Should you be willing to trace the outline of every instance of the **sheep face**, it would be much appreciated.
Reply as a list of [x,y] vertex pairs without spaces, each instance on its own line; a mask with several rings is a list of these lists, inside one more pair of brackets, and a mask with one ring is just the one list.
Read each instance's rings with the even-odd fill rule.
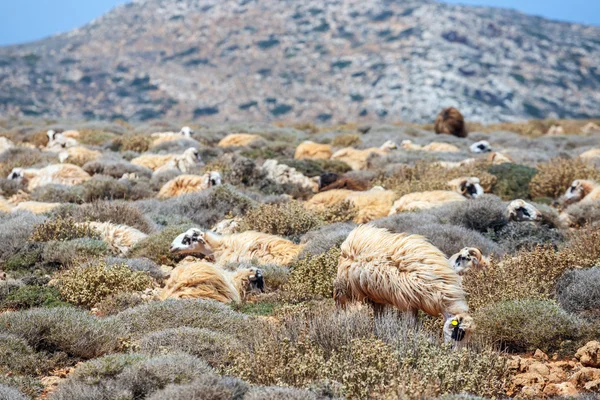
[[392,141],[388,140],[380,147],[382,149],[380,150],[385,150],[389,151],[397,149],[398,147],[396,143]]
[[47,136],[49,140],[49,142],[52,142],[55,138],[55,136],[57,132],[53,130],[48,130],[47,132]]
[[9,174],[7,178],[7,179],[12,180],[20,180],[24,178],[24,172],[23,168],[14,168]]
[[194,163],[199,162],[197,163],[201,162],[201,159],[199,151],[195,148],[188,148],[184,153],[184,158],[194,162]]
[[477,198],[484,194],[484,190],[480,184],[479,178],[473,177],[467,178],[460,178],[449,182],[449,185],[455,187],[458,192],[467,198]]
[[207,174],[207,186],[209,187],[218,186],[222,185],[222,178],[220,173],[215,171],[212,171]]
[[516,221],[520,222],[525,221],[538,221],[542,219],[542,213],[538,210],[532,205],[524,201],[519,199],[520,200],[515,200],[510,203],[507,208],[507,218],[512,221]]
[[263,273],[261,269],[255,267],[251,267],[250,270],[253,274],[249,275],[250,287],[252,289],[258,290],[264,293],[265,289],[265,285],[264,280]]
[[457,314],[455,315],[450,315],[446,316],[443,330],[445,342],[463,345],[468,343],[475,328],[473,318],[466,314]]
[[191,136],[194,132],[190,127],[186,126],[184,126],[179,133],[185,137],[190,138]]
[[449,259],[449,263],[452,268],[460,275],[464,274],[468,270],[472,268],[478,268],[482,266],[481,260],[483,259],[482,254],[480,250],[476,248],[463,248],[460,252],[455,254]]
[[179,254],[200,253],[207,256],[211,256],[213,252],[206,240],[206,233],[196,228],[192,228],[181,234],[175,238],[170,247],[170,252]]
[[477,142],[473,143],[470,147],[470,151],[473,153],[482,153],[491,152],[492,150],[491,146],[490,146],[489,142],[488,142],[484,140]]
[[579,180],[575,180],[567,190],[564,195],[562,199],[565,205],[575,203],[581,200],[585,197],[585,188],[583,182]]

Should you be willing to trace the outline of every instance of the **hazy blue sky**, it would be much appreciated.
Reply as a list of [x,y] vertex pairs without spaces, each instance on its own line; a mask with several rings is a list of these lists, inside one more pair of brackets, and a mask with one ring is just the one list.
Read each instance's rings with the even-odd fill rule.
[[[14,44],[37,40],[56,33],[65,32],[82,25],[103,14],[118,4],[125,3],[129,0],[0,0],[0,45]],[[450,3],[455,3],[513,8],[530,14],[539,15],[553,19],[600,25],[600,0],[445,0]]]

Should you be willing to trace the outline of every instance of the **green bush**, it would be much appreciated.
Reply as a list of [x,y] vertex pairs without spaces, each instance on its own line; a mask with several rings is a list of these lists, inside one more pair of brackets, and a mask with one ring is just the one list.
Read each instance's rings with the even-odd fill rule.
[[[181,385],[179,384],[170,385],[161,390],[156,392],[147,399],[150,400],[160,400],[164,399],[175,400],[206,399],[215,400],[245,400],[249,397],[245,396],[250,387],[248,384],[238,379],[227,377],[221,377],[215,374],[205,374],[195,378],[193,382]],[[261,399],[266,400],[263,396]]]
[[284,296],[288,297],[292,300],[299,301],[320,298],[331,298],[333,291],[333,282],[336,276],[340,253],[340,249],[335,246],[326,252],[316,256],[308,256],[295,262],[291,267],[291,271],[288,282],[283,288],[284,292]]
[[116,293],[141,291],[152,286],[154,282],[152,278],[146,273],[132,270],[126,265],[108,265],[103,261],[88,264],[70,269],[61,274],[58,279],[59,282],[58,287],[61,297],[69,303],[90,308],[107,297]]
[[107,243],[101,240],[89,239],[86,238],[67,241],[56,241],[48,242],[44,247],[42,254],[41,260],[47,268],[57,267],[72,266],[90,259],[102,257],[109,254],[110,251]]
[[314,213],[305,209],[300,203],[291,200],[290,202],[278,204],[263,204],[249,211],[244,217],[241,223],[241,230],[252,230],[275,235],[290,237],[297,240],[301,235],[322,225],[323,221]]
[[0,303],[0,309],[24,309],[36,307],[54,307],[68,305],[60,300],[60,293],[53,287],[28,285],[19,288],[9,293]]
[[71,218],[67,218],[57,217],[57,218],[45,221],[41,224],[36,226],[34,231],[29,241],[38,242],[61,241],[67,241],[82,238],[100,239],[99,233],[92,228],[84,225],[79,225]]
[[23,339],[12,335],[4,334],[0,334],[0,374],[31,375],[37,376],[48,372],[52,365],[50,361],[42,354],[37,352]]
[[145,301],[140,293],[134,292],[118,292],[108,296],[96,304],[95,307],[99,315],[107,316],[111,315],[115,315],[122,311],[124,311],[128,309],[145,303]]
[[30,270],[34,267],[36,263],[40,261],[43,251],[44,245],[40,243],[28,243],[24,247],[7,259],[3,269],[6,271],[25,271]]
[[488,172],[497,178],[496,182],[493,187],[492,193],[495,194],[505,200],[522,199],[526,199],[530,198],[529,183],[538,172],[536,169],[521,165],[510,163],[489,166]]
[[176,237],[183,232],[192,227],[192,225],[180,225],[176,226],[170,226],[157,233],[151,235],[134,245],[129,251],[128,256],[132,258],[140,257],[144,257],[149,259],[160,265],[164,264],[174,266],[179,261],[185,257],[185,255],[172,254],[170,251],[171,244]]
[[151,146],[153,141],[150,136],[132,135],[124,135],[118,139],[121,145],[119,151],[123,152],[128,151],[133,151],[138,153],[142,153],[148,151]]
[[335,137],[332,142],[332,146],[339,147],[349,147],[358,145],[362,142],[359,135],[357,134],[342,134],[335,136]]

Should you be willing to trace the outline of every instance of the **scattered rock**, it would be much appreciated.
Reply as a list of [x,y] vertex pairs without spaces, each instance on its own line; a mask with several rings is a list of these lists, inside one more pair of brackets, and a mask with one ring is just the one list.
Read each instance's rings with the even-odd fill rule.
[[544,364],[539,362],[537,362],[530,365],[528,371],[530,373],[536,373],[543,377],[548,377],[550,374],[550,370],[547,365]]
[[596,341],[590,341],[584,346],[577,350],[575,357],[580,361],[583,366],[596,368],[600,367],[600,342]]
[[578,394],[578,390],[576,388],[572,383],[568,382],[564,382],[559,384],[551,383],[544,388],[543,393],[548,396],[573,396]]
[[537,349],[534,354],[533,357],[535,359],[544,361],[548,361],[549,357],[542,351],[539,349]]
[[583,367],[572,376],[569,381],[570,382],[577,386],[582,386],[586,384],[584,383],[600,380],[600,369],[591,368],[587,367]]

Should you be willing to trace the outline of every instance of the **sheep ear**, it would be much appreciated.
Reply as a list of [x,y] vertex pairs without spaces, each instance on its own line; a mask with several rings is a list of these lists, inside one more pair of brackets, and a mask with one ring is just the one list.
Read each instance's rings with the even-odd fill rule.
[[467,191],[467,181],[462,181],[460,184],[460,190],[463,194],[464,193]]

